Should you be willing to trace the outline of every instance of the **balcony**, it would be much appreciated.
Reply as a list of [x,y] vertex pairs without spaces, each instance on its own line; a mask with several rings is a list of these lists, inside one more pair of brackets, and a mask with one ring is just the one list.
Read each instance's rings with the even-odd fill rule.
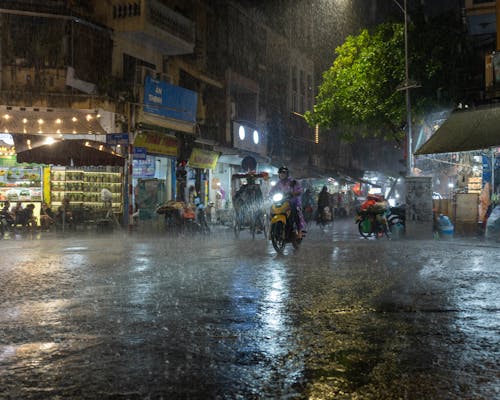
[[195,44],[195,25],[192,21],[155,0],[112,0],[102,5],[107,8],[104,11],[107,25],[114,29],[117,35],[138,45],[151,47],[165,55],[176,55],[193,53]]
[[0,87],[4,90],[13,90],[53,92],[63,92],[66,87],[66,68],[50,68],[48,67],[35,70],[35,67],[15,65],[17,66],[10,66],[6,65],[2,68]]
[[468,16],[473,15],[488,14],[495,13],[496,1],[494,0],[465,0],[465,9]]

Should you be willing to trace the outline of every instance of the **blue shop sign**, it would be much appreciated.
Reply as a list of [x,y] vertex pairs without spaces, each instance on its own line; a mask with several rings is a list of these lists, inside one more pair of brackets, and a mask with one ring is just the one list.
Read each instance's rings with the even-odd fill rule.
[[144,110],[145,112],[170,118],[195,123],[196,121],[197,99],[197,93],[193,91],[176,86],[160,80],[156,80],[148,76],[146,76],[144,86]]
[[133,159],[136,160],[146,160],[147,153],[147,149],[144,147],[134,147],[133,150]]
[[[492,165],[491,167],[492,161],[491,156],[487,154],[483,154],[482,157],[482,184],[483,188],[486,183],[487,182],[491,182],[492,174]],[[496,156],[494,160],[494,167],[495,175],[497,175],[500,168],[500,156]],[[495,180],[497,180],[496,177]]]
[[128,145],[129,143],[129,137],[128,133],[122,133],[118,134],[106,134],[106,143],[109,145]]

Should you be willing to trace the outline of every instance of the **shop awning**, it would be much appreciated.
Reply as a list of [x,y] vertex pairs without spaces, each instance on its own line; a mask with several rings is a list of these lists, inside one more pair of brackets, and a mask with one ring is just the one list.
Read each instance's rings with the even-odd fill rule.
[[414,154],[418,155],[468,151],[484,149],[491,147],[500,145],[500,108],[497,104],[496,106],[484,106],[469,110],[454,111],[442,125]]
[[17,153],[17,161],[21,163],[33,163],[57,165],[70,166],[123,166],[125,158],[108,148],[103,143],[89,140],[64,140],[55,142],[51,144],[40,144],[30,149],[26,149]]

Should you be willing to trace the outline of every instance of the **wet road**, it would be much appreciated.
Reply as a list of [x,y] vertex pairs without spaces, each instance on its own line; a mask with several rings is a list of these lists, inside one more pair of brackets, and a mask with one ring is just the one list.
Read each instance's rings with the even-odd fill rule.
[[252,241],[243,231],[238,241],[225,231],[199,240],[119,234],[111,236],[70,236],[37,240],[0,240],[0,399],[489,399],[500,398],[500,245],[476,240],[428,241],[359,240],[351,220],[324,232],[312,227],[301,249],[277,257],[270,243],[261,238]]

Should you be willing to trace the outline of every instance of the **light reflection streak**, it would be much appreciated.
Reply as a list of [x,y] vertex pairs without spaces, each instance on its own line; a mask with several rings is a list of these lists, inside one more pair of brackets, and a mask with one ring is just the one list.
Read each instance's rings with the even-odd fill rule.
[[262,322],[263,336],[271,335],[273,339],[261,343],[261,346],[265,346],[264,350],[272,355],[278,355],[286,351],[276,339],[283,333],[287,331],[286,322],[284,315],[284,306],[289,296],[289,292],[284,269],[274,266],[266,276],[263,287],[268,290],[263,299],[264,305],[259,315]]
[[136,257],[137,263],[134,267],[134,271],[138,272],[142,272],[150,268],[151,266],[151,262],[149,257]]
[[29,322],[30,325],[44,326],[47,325],[58,325],[62,323],[61,319],[64,314],[65,310],[69,307],[70,301],[61,299],[54,300],[51,300],[27,302],[17,306],[0,310],[0,315],[3,321],[7,321],[10,323],[25,323]]
[[32,366],[39,365],[42,361],[41,354],[50,352],[59,346],[53,342],[33,342],[31,343],[26,343],[15,346],[16,345],[8,345],[0,347],[0,361],[4,361],[15,357],[26,360],[27,358],[31,358],[30,365]]
[[340,254],[340,250],[338,246],[334,246],[336,247],[333,247],[332,252],[332,260],[335,260],[339,258]]
[[154,283],[145,279],[142,273],[151,269],[152,265],[151,258],[146,255],[152,251],[149,245],[148,246],[142,245],[137,245],[137,251],[138,255],[134,256],[135,263],[132,267],[131,273],[133,278],[129,293],[131,302],[135,304],[147,304],[150,300],[151,296],[154,291]]

